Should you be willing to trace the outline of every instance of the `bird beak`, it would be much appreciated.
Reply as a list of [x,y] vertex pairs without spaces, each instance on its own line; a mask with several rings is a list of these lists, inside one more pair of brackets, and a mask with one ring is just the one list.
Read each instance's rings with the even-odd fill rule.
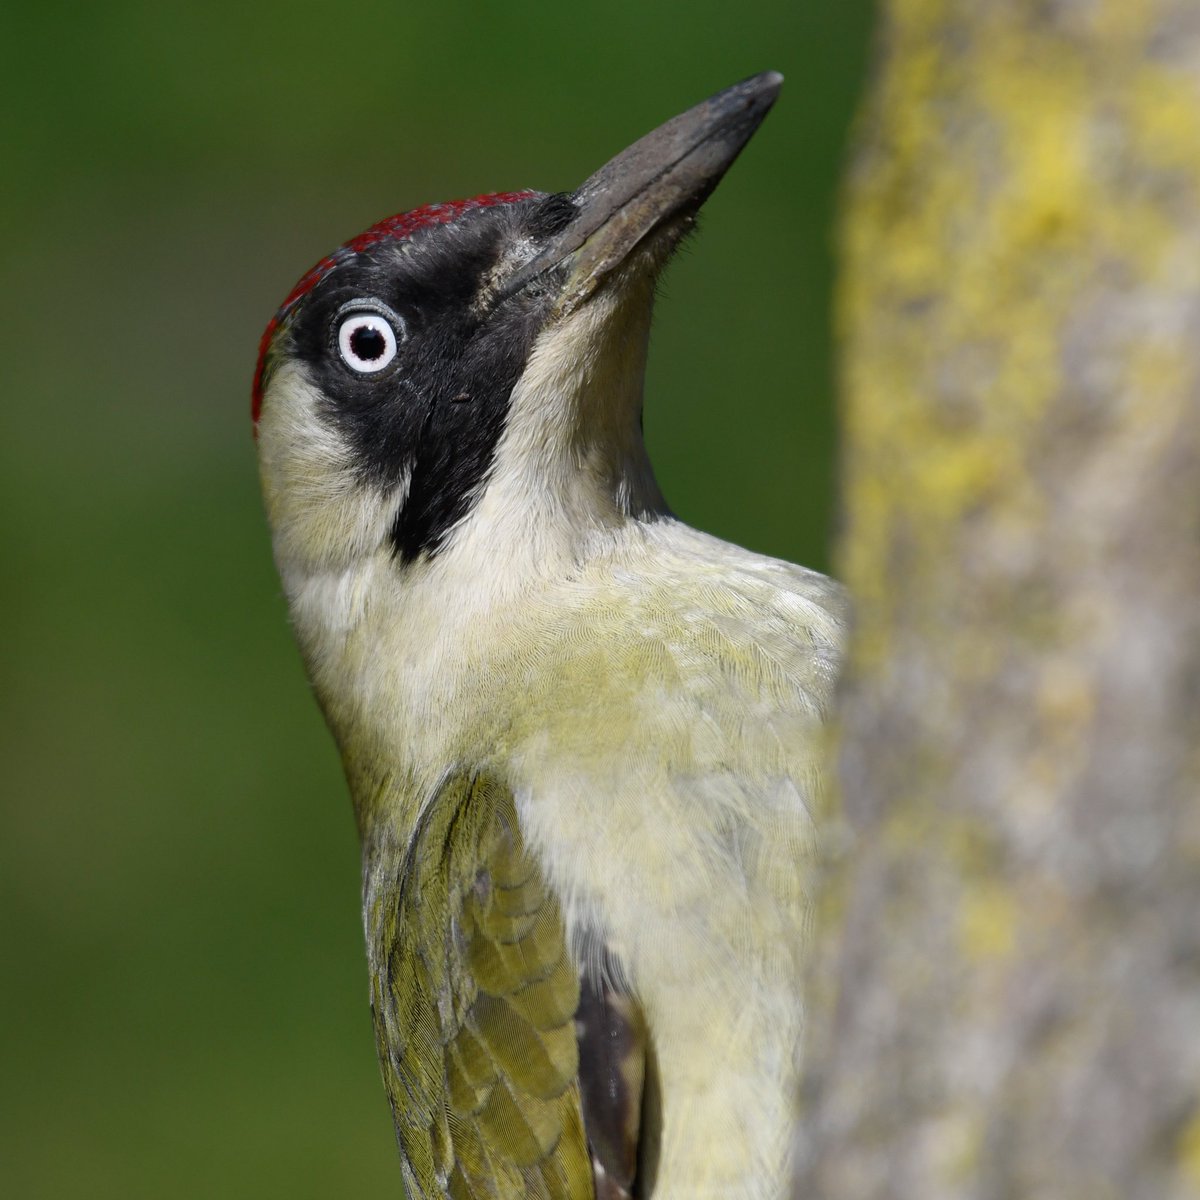
[[505,284],[503,293],[510,296],[550,269],[570,259],[571,269],[555,310],[562,316],[579,307],[646,237],[675,218],[692,216],[708,197],[768,113],[784,80],[778,72],[768,71],[731,86],[663,124],[619,154],[586,181],[571,197],[577,211],[575,218]]

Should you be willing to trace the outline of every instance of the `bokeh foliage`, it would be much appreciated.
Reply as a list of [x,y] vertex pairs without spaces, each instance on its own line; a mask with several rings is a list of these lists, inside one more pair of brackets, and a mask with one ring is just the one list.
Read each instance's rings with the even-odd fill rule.
[[676,510],[695,524],[763,550],[823,567],[831,512],[830,227],[841,147],[863,67],[868,0],[770,0],[743,8],[709,2],[525,3],[165,4],[113,1],[7,6],[0,17],[3,171],[0,200],[4,351],[0,358],[0,506],[5,634],[0,811],[0,1063],[0,1188],[14,1198],[398,1195],[390,1122],[373,1058],[358,912],[357,847],[339,768],[291,644],[257,495],[247,396],[258,334],[277,302],[311,261],[376,218],[420,202],[521,186],[568,188],[647,128],[729,82],[769,66],[789,76],[780,106],[708,207],[704,230],[669,273],[656,326],[645,420],[660,478]]

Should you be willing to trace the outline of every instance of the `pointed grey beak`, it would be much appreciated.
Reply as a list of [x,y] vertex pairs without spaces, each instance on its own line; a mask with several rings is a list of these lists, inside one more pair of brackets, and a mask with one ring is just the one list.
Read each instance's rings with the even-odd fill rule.
[[571,196],[578,215],[505,284],[503,295],[511,295],[554,266],[575,255],[571,273],[556,307],[560,314],[576,309],[646,236],[674,218],[694,213],[703,204],[765,117],[778,94],[784,77],[770,70],[729,87],[658,127],[608,162]]

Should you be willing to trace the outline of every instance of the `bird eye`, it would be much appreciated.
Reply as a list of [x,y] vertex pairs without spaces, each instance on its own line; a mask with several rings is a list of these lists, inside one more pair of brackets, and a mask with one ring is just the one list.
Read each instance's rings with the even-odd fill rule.
[[354,371],[364,374],[377,373],[390,364],[397,354],[397,334],[391,323],[379,313],[358,311],[347,315],[340,323],[337,338],[339,352],[344,362]]

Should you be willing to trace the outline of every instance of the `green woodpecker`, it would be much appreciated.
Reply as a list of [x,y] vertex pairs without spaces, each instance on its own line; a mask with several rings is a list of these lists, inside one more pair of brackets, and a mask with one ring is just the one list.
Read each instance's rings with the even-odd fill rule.
[[785,1194],[801,1017],[798,988],[822,739],[844,633],[844,599],[825,576],[718,541],[673,517],[655,481],[641,433],[644,366],[656,279],[703,202],[765,116],[783,80],[768,72],[723,91],[639,140],[570,194],[506,193],[422,208],[381,222],[320,262],[298,284],[264,334],[253,399],[263,486],[277,563],[311,682],[343,757],[362,841],[371,1009],[409,1197],[763,1198]]

